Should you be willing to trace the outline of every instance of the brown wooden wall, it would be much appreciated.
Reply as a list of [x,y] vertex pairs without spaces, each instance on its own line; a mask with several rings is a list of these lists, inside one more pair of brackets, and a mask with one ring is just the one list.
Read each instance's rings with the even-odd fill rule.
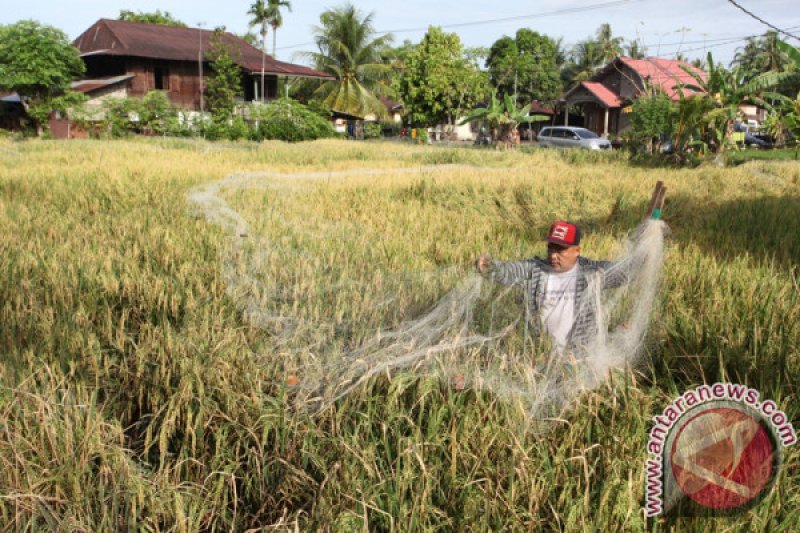
[[[126,63],[126,72],[136,75],[130,82],[130,95],[141,97],[150,91],[158,89],[165,91],[173,104],[184,108],[196,110],[200,108],[200,92],[198,63],[194,62],[162,61],[147,59],[129,58]],[[208,71],[208,65],[204,65],[204,76]],[[161,87],[156,87],[159,82]],[[156,74],[160,74],[157,79]]]
[[[135,77],[128,81],[128,96],[143,97],[147,92],[158,89],[165,91],[173,104],[186,109],[200,110],[200,92],[198,64],[192,61],[173,61],[144,58],[116,56],[87,56],[84,60],[87,66],[87,75],[92,78],[99,78],[124,74],[133,74]],[[243,75],[242,95],[247,102],[256,99],[261,95],[253,86],[254,81],[260,82],[260,75]],[[278,77],[268,74],[265,78],[265,95],[268,100],[278,97]],[[207,82],[207,76],[212,73],[209,63],[203,63],[203,75]]]

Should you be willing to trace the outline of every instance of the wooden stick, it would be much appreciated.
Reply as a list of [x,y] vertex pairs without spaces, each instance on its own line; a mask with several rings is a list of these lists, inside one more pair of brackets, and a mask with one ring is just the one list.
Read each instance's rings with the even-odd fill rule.
[[662,189],[664,189],[663,181],[657,181],[657,182],[646,211],[645,218],[647,218],[651,216],[654,209],[657,205],[658,199]]
[[667,188],[666,187],[662,187],[659,193],[658,199],[657,200],[656,205],[659,210],[663,210],[664,203],[665,199],[665,196]]

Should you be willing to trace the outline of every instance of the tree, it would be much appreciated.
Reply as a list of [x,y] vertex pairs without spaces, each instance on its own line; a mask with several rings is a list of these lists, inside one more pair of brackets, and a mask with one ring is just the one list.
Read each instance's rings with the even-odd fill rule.
[[267,11],[270,25],[273,31],[273,57],[276,57],[276,36],[277,28],[283,26],[283,19],[281,11],[281,8],[286,7],[291,13],[292,9],[290,0],[268,0]]
[[267,29],[270,22],[270,12],[264,0],[257,0],[251,6],[247,14],[252,16],[250,23],[250,28],[259,27],[262,40],[262,54],[260,94],[262,103],[265,98],[265,73],[266,43]]
[[37,133],[41,135],[43,119],[52,109],[49,105],[52,100],[68,91],[71,81],[84,73],[85,67],[78,50],[71,45],[66,35],[61,30],[26,19],[11,25],[0,26],[0,90],[16,92],[21,98],[22,105],[34,120]]
[[252,46],[258,47],[259,43],[259,36],[251,31],[249,31],[243,34],[237,34],[237,38],[238,37]]
[[452,126],[456,118],[465,110],[471,110],[477,103],[482,101],[488,92],[488,79],[485,73],[481,72],[464,57],[461,43],[457,34],[443,32],[439,27],[430,27],[421,42],[408,56],[405,70],[396,81],[397,90],[404,103],[408,116],[413,124],[428,125],[446,123]]
[[217,28],[211,38],[208,56],[211,62],[212,73],[207,82],[207,100],[209,109],[215,118],[226,119],[231,117],[235,109],[235,98],[241,95],[242,91],[241,70],[233,56],[234,51],[223,41],[224,29]]
[[622,44],[625,40],[621,37],[614,37],[609,23],[603,23],[596,32],[595,37],[595,41],[602,64],[608,63],[612,61],[622,54],[623,50]]
[[150,13],[140,11],[136,12],[129,10],[121,10],[117,20],[171,26],[182,27],[186,27],[187,25],[181,21],[175,18],[167,11],[162,13],[160,10]]
[[504,36],[492,45],[486,62],[491,82],[501,95],[513,95],[515,99],[549,101],[557,99],[561,92],[558,64],[558,47],[556,42],[550,38],[525,28],[518,30],[514,39]]
[[605,23],[599,27],[594,36],[580,42],[573,47],[569,63],[564,68],[564,77],[568,80],[570,85],[591,78],[600,67],[612,61],[622,53],[624,39],[620,37],[613,37],[610,25]]
[[630,117],[631,128],[634,142],[644,144],[647,153],[653,154],[654,147],[659,147],[663,135],[672,135],[673,119],[673,104],[668,96],[654,92],[650,94],[640,96],[633,102]]
[[591,78],[595,73],[597,69],[603,65],[602,56],[598,44],[591,40],[586,40],[578,43],[572,50],[572,57],[569,63],[566,67],[570,80],[570,85]]
[[704,119],[710,127],[717,152],[717,161],[724,164],[726,147],[731,144],[734,131],[734,124],[739,114],[739,106],[743,103],[750,102],[764,106],[769,106],[762,97],[765,90],[777,85],[791,77],[792,73],[765,72],[749,80],[740,66],[729,71],[719,64],[715,64],[711,52],[707,58],[707,77],[704,78],[688,66],[680,66],[695,79],[697,85],[687,85],[687,88],[703,93],[713,101],[713,108],[705,114]]
[[521,122],[529,122],[548,121],[549,117],[537,116],[532,117],[528,115],[528,107],[517,108],[510,95],[505,95],[502,100],[497,98],[496,92],[494,92],[485,108],[474,109],[462,120],[461,124],[479,121],[488,124],[492,132],[492,137],[495,141],[495,146],[499,148],[501,144],[507,148],[515,146],[514,133]]
[[777,32],[773,31],[768,31],[761,37],[756,38],[752,37],[747,38],[745,46],[737,49],[733,60],[730,65],[733,67],[740,67],[747,76],[751,78],[759,74],[770,71],[782,71],[789,63],[786,54],[779,49],[777,43]]
[[644,59],[647,54],[647,48],[638,38],[628,42],[625,46],[625,52],[627,56],[636,59]]
[[[788,96],[781,94],[770,95],[775,103],[769,107],[771,114],[767,119],[765,125],[769,133],[780,143],[786,138],[789,133],[797,140],[800,136],[800,89],[795,95]],[[783,41],[777,41],[776,46],[785,55],[788,64],[786,69],[796,80],[800,75],[800,49],[794,47]]]
[[[747,79],[752,79],[765,72],[780,72],[792,68],[792,64],[786,52],[780,48],[776,32],[768,31],[763,36],[756,38],[748,38],[744,47],[738,48],[730,67],[740,67]],[[776,91],[790,97],[800,91],[800,86],[795,79],[776,87]]]
[[331,109],[361,116],[372,113],[382,117],[386,115],[386,109],[377,97],[392,94],[389,82],[393,68],[385,59],[384,55],[392,39],[391,35],[375,36],[372,12],[364,17],[351,3],[339,7],[327,10],[320,15],[321,26],[315,27],[313,31],[318,51],[301,53],[313,62],[318,70],[331,74],[336,79],[323,83],[314,93],[314,97],[319,99]]

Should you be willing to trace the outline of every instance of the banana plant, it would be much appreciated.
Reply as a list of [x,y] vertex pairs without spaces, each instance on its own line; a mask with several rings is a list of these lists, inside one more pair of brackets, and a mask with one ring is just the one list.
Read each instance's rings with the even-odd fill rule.
[[[771,94],[767,96],[776,103],[771,109],[772,113],[768,120],[768,126],[771,133],[779,140],[784,139],[787,133],[792,135],[796,144],[800,138],[800,91],[794,99],[781,94]],[[777,46],[789,59],[792,64],[793,72],[794,76],[800,76],[800,49],[794,47],[783,41],[777,41]]]
[[492,138],[495,142],[495,146],[499,148],[501,144],[507,147],[515,146],[514,133],[519,125],[524,122],[536,122],[549,120],[549,118],[541,116],[531,116],[527,107],[517,108],[513,100],[508,94],[501,100],[497,98],[496,90],[492,95],[487,107],[475,109],[461,121],[459,125],[480,121],[488,125],[492,133]]
[[694,91],[704,93],[712,102],[713,107],[705,113],[703,119],[708,125],[712,133],[713,141],[716,146],[718,162],[724,163],[726,147],[735,145],[733,140],[734,124],[739,115],[739,106],[744,103],[753,103],[757,105],[767,106],[762,96],[765,90],[775,86],[792,77],[794,73],[784,72],[766,72],[748,80],[745,71],[739,67],[729,70],[725,69],[723,65],[714,62],[711,52],[707,57],[707,74],[705,78],[689,67],[680,65],[696,81],[696,85],[688,83],[685,87]]

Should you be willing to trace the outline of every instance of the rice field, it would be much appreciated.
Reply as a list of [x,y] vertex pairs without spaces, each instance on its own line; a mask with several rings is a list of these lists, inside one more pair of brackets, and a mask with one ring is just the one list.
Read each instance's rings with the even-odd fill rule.
[[[193,140],[145,139],[122,141],[0,141],[0,528],[15,531],[800,531],[800,474],[797,447],[788,448],[775,490],[754,508],[733,518],[644,518],[645,449],[652,417],[684,390],[704,382],[731,381],[754,387],[781,406],[798,427],[800,364],[800,164],[793,161],[752,161],[733,168],[656,169],[633,166],[622,155],[546,151],[512,152],[326,140],[309,143],[209,143]],[[597,259],[616,255],[627,232],[638,223],[657,179],[668,184],[665,218],[671,228],[656,318],[644,364],[585,394],[546,432],[526,432],[516,408],[492,393],[404,372],[379,373],[321,412],[295,408],[292,373],[276,346],[292,334],[255,324],[230,284],[230,235],[192,207],[189,192],[231,176],[271,175],[249,187],[222,187],[219,192],[247,223],[250,254],[261,241],[275,243],[252,274],[269,289],[257,296],[273,309],[289,308],[312,326],[338,318],[365,329],[394,312],[398,320],[431,304],[445,289],[424,280],[467,276],[481,251],[506,260],[545,253],[540,238],[555,218],[572,219],[584,228],[583,254]],[[400,296],[387,310],[380,299],[388,290]],[[308,346],[314,341],[311,327],[296,332]]]

